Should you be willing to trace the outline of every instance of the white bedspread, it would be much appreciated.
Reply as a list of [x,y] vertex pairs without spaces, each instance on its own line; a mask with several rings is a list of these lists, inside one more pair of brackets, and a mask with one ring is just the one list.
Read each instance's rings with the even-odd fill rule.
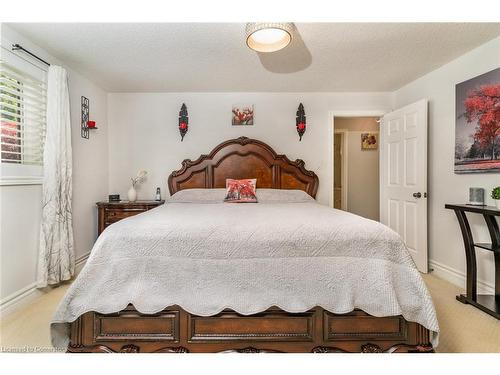
[[107,313],[117,312],[131,303],[142,313],[155,313],[171,305],[178,305],[190,313],[204,316],[213,315],[228,307],[244,315],[261,312],[274,305],[288,312],[303,312],[318,305],[333,313],[347,313],[357,307],[374,316],[389,316],[402,314],[406,320],[420,323],[433,332],[433,343],[437,345],[438,325],[433,303],[424,283],[400,237],[385,225],[313,202],[240,204],[171,202],[140,215],[123,220],[107,228],[98,239],[85,266],[62,300],[52,320],[51,331],[53,346],[64,347],[68,344],[69,323],[88,311]]

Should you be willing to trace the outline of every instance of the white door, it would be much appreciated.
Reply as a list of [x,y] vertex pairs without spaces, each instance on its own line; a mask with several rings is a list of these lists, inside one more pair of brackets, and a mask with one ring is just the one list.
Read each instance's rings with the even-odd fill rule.
[[380,214],[381,222],[400,234],[411,254],[420,272],[428,273],[427,230],[427,100],[421,100],[414,103],[384,115],[381,122],[380,137]]

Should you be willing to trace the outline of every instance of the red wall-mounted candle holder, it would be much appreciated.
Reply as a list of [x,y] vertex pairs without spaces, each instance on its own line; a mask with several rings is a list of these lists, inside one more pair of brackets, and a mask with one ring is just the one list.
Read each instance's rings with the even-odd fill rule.
[[296,129],[299,135],[299,141],[301,141],[302,137],[304,134],[306,130],[306,118],[303,104],[301,102],[296,113]]
[[81,96],[81,137],[85,139],[89,139],[89,130],[87,124],[89,120],[89,99],[83,96]]
[[81,98],[81,137],[85,139],[89,139],[89,130],[92,130],[97,129],[95,121],[89,120],[90,116],[90,112],[89,107],[90,102],[88,98],[87,98],[83,96]]
[[189,121],[188,117],[188,113],[186,105],[183,103],[181,107],[181,109],[179,113],[178,126],[179,131],[181,136],[181,141],[182,143],[184,137],[188,131],[188,121]]

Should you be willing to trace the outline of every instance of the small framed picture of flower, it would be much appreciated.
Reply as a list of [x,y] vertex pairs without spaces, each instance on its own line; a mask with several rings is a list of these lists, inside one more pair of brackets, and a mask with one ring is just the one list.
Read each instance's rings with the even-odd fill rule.
[[247,125],[254,125],[254,106],[245,104],[237,104],[232,106],[232,126]]
[[377,150],[378,146],[378,134],[376,133],[361,133],[361,149],[364,150]]

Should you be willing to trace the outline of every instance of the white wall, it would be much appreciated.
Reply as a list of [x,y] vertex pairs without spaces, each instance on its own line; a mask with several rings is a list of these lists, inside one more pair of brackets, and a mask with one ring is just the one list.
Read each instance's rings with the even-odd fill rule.
[[[316,172],[319,176],[320,184],[317,197],[320,203],[328,204],[332,189],[331,183],[333,170],[332,155],[333,129],[331,123],[330,110],[382,110],[390,108],[390,94],[386,93],[202,93],[114,93],[108,95],[108,114],[110,141],[109,148],[110,193],[120,193],[125,200],[131,177],[141,169],[146,169],[150,174],[147,181],[138,190],[138,199],[151,199],[157,186],[161,187],[163,196],[167,194],[167,177],[171,172],[180,168],[183,158],[197,159],[201,154],[210,152],[216,145],[225,140],[242,136],[256,138],[267,143],[279,153],[285,154],[292,159],[299,158],[304,160],[307,168]],[[237,103],[255,104],[255,126],[231,126],[231,107]],[[304,104],[307,120],[307,131],[300,143],[295,127],[295,114],[300,101]],[[177,127],[178,115],[182,103],[186,103],[189,114],[189,132],[181,143]]]
[[[500,66],[500,38],[496,38],[436,70],[397,90],[393,95],[394,108],[397,108],[424,98],[429,99],[429,178],[428,183],[429,201],[429,246],[431,266],[443,276],[464,285],[461,276],[465,271],[465,258],[463,245],[458,223],[452,211],[444,209],[445,203],[467,203],[469,187],[484,187],[488,196],[486,202],[493,206],[493,202],[488,193],[495,186],[500,185],[500,174],[454,174],[455,110],[455,88],[456,84],[492,70]],[[478,275],[482,281],[490,286],[494,284],[494,272],[493,253],[478,249]],[[471,217],[471,226],[477,242],[490,242],[482,217]]]
[[361,131],[348,131],[347,135],[348,149],[348,189],[347,193],[348,211],[379,222],[379,150],[362,150],[360,145]]
[[[84,259],[91,249],[97,235],[96,211],[94,203],[107,197],[108,181],[107,92],[65,65],[69,75],[73,157],[73,223],[75,242],[76,261]],[[41,185],[19,185],[17,186],[0,186],[1,220],[1,244],[0,259],[1,263],[0,296],[2,310],[19,297],[34,292],[38,248],[38,240],[41,212]],[[64,66],[61,62],[2,23],[1,27],[2,45],[9,47],[11,43],[18,43],[50,62]],[[99,129],[91,133],[89,141],[80,137],[80,98],[83,94],[90,99],[90,111],[91,119],[95,120]]]
[[42,195],[41,190],[41,185],[25,185],[23,186],[0,186],[0,200],[1,206],[0,211],[1,233],[0,251],[1,295],[2,304],[7,296],[14,296],[21,290],[33,288],[35,282],[38,248]]
[[[73,71],[69,69],[69,82],[72,130],[73,170],[73,224],[76,259],[80,259],[88,255],[97,237],[97,212],[95,203],[107,199],[108,195],[108,136],[107,113],[107,93],[91,82]],[[97,130],[90,131],[89,139],[82,138],[80,133],[81,103],[81,96],[87,97],[90,101],[90,119],[96,121]]]

